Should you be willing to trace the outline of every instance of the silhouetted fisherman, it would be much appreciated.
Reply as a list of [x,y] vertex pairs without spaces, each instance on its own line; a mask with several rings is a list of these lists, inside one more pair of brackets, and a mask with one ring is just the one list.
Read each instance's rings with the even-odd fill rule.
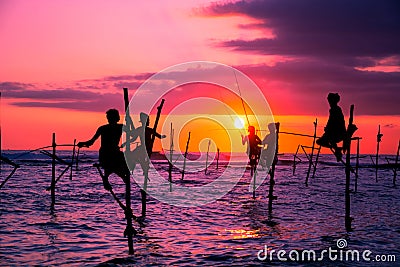
[[[262,141],[262,145],[267,147],[263,150],[263,151],[260,161],[261,166],[265,167],[266,165],[267,157],[275,155],[276,135],[276,128],[275,123],[269,123],[268,126],[269,134],[266,135]],[[278,159],[274,158],[274,161]]]
[[338,105],[340,98],[339,94],[335,93],[329,93],[327,98],[330,106],[329,114],[329,118],[326,127],[324,128],[324,132],[323,136],[316,141],[317,144],[321,146],[326,147],[333,149],[335,155],[338,162],[342,160],[342,149],[337,146],[337,142],[343,141],[346,135],[346,129],[344,117],[343,113],[341,109]]
[[261,147],[260,146],[262,143],[261,139],[255,134],[255,127],[253,126],[249,126],[248,129],[249,134],[246,136],[242,136],[242,143],[244,146],[247,142],[247,153],[249,157],[250,163],[250,164],[253,168],[257,166],[261,151]]
[[79,142],[77,147],[90,147],[101,136],[101,146],[99,152],[99,161],[100,165],[104,170],[104,176],[102,176],[104,188],[108,191],[112,189],[110,184],[108,178],[113,172],[119,176],[125,181],[130,178],[130,173],[125,161],[124,155],[119,146],[120,141],[122,133],[123,124],[117,123],[120,119],[118,110],[114,109],[109,109],[106,113],[108,124],[100,126],[97,130],[94,136],[89,140],[85,142]]
[[129,162],[139,163],[144,171],[147,171],[149,167],[149,157],[151,156],[153,147],[152,140],[153,135],[158,138],[161,139],[166,137],[166,135],[162,135],[158,133],[152,128],[149,127],[149,117],[146,113],[140,112],[140,121],[142,125],[134,130],[131,134],[131,140],[135,140],[138,136],[139,137],[141,145],[134,149],[130,158]]

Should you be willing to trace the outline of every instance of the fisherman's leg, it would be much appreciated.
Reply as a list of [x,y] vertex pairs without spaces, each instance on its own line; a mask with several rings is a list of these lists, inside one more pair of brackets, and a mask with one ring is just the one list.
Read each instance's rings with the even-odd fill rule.
[[316,143],[321,146],[330,148],[331,147],[328,136],[324,133],[321,137],[316,140]]
[[337,143],[335,141],[331,141],[330,144],[330,146],[333,151],[336,158],[337,162],[340,162],[342,159],[342,148],[337,146]]
[[105,190],[110,191],[112,190],[112,188],[109,182],[108,178],[111,174],[111,172],[110,171],[106,169],[104,175],[102,177],[103,185]]

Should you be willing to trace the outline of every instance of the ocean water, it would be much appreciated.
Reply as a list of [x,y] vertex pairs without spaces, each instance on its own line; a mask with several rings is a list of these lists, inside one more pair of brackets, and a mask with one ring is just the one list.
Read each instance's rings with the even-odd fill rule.
[[[249,190],[250,175],[248,169],[236,186],[223,197],[203,206],[187,208],[175,207],[150,197],[147,206],[147,215],[143,226],[134,225],[138,232],[134,239],[135,255],[128,256],[127,240],[122,236],[125,226],[124,213],[108,192],[104,190],[96,170],[92,165],[96,160],[96,153],[87,152],[82,155],[78,170],[73,172],[73,179],[69,180],[69,172],[61,178],[57,185],[55,209],[50,209],[50,192],[46,191],[51,179],[51,161],[42,154],[27,154],[17,160],[21,167],[0,191],[0,266],[264,266],[400,266],[400,188],[392,185],[393,172],[388,168],[379,169],[378,183],[375,179],[375,170],[371,168],[359,169],[358,191],[351,194],[351,214],[353,218],[353,231],[347,232],[344,225],[344,202],[345,172],[343,166],[336,163],[331,155],[322,155],[315,178],[310,179],[308,188],[304,183],[308,165],[304,163],[297,166],[295,176],[291,165],[292,155],[282,155],[276,168],[274,193],[278,198],[274,201],[272,214],[268,213],[269,178],[257,189],[255,200]],[[186,174],[185,183],[179,182],[180,174],[174,170],[173,180],[181,186],[192,186],[213,181],[225,168],[221,166],[217,171],[214,164],[210,166],[208,176],[202,171]],[[296,255],[294,251],[301,253],[308,250],[316,251],[317,260],[291,261],[288,255]],[[139,186],[132,183],[132,202],[134,213],[138,216],[141,208]],[[122,199],[124,186],[120,178],[113,176],[109,179],[117,195]],[[285,256],[288,261],[279,260],[276,253],[261,261],[256,254],[263,255],[266,246],[269,252],[281,250],[286,252]],[[347,250],[359,251],[360,261],[344,259]],[[337,249],[337,260],[330,258],[322,251],[331,249]],[[1,171],[1,183],[11,169],[3,164]],[[161,172],[166,172],[167,165],[160,161],[156,165]],[[367,250],[371,251],[368,257],[370,262],[363,260],[362,253]],[[234,177],[237,169],[232,167],[225,170]],[[8,152],[7,157],[14,158],[22,152]],[[343,249],[338,248],[338,240],[348,243]],[[366,167],[370,162],[369,158],[362,158],[362,165]],[[139,167],[133,175],[142,175]],[[352,176],[352,189],[354,189],[354,176]],[[62,166],[58,166],[57,172],[62,171]]]

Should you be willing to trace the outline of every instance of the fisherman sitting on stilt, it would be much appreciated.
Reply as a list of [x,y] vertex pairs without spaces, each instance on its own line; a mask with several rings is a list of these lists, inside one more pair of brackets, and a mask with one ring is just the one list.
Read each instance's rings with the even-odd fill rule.
[[[344,117],[343,113],[341,109],[338,105],[340,98],[339,94],[335,93],[329,93],[327,98],[330,106],[329,114],[329,118],[326,127],[324,128],[324,132],[323,136],[316,141],[317,144],[324,147],[330,148],[334,153],[338,162],[342,160],[342,148],[338,147],[337,144],[345,139],[346,135],[346,130]],[[343,147],[343,152],[345,152],[345,147]]]
[[253,172],[257,166],[259,159],[261,151],[261,146],[260,146],[262,142],[260,138],[255,134],[255,127],[253,126],[249,126],[248,129],[249,134],[246,136],[242,136],[242,143],[244,146],[247,142],[247,153],[249,157],[251,169]]
[[106,112],[106,117],[108,121],[108,124],[103,125],[98,128],[94,136],[89,140],[85,142],[79,142],[78,145],[79,148],[84,147],[90,147],[101,136],[101,146],[99,152],[99,159],[100,165],[104,170],[104,175],[102,175],[103,185],[106,190],[111,191],[112,188],[107,178],[113,173],[114,173],[123,179],[126,184],[127,179],[130,179],[130,172],[126,164],[123,152],[120,149],[119,145],[122,133],[123,124],[117,123],[120,119],[118,110],[114,109],[111,109]]

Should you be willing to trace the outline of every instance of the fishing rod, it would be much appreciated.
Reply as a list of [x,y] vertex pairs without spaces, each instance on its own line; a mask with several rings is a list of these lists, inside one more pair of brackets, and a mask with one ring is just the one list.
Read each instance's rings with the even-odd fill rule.
[[233,70],[234,75],[235,77],[236,83],[240,97],[244,111],[248,125],[249,126],[250,126],[250,122],[249,121],[247,112],[245,107],[244,100],[243,100],[241,92],[237,78],[235,70]]
[[[233,123],[235,123],[235,119],[234,119],[229,111],[225,105],[223,105],[227,114],[228,114]],[[222,101],[223,99],[223,95],[222,97],[221,89],[219,89],[219,93],[221,98],[222,103],[224,101]],[[242,129],[236,129],[234,130],[239,130],[241,135],[242,133]]]

